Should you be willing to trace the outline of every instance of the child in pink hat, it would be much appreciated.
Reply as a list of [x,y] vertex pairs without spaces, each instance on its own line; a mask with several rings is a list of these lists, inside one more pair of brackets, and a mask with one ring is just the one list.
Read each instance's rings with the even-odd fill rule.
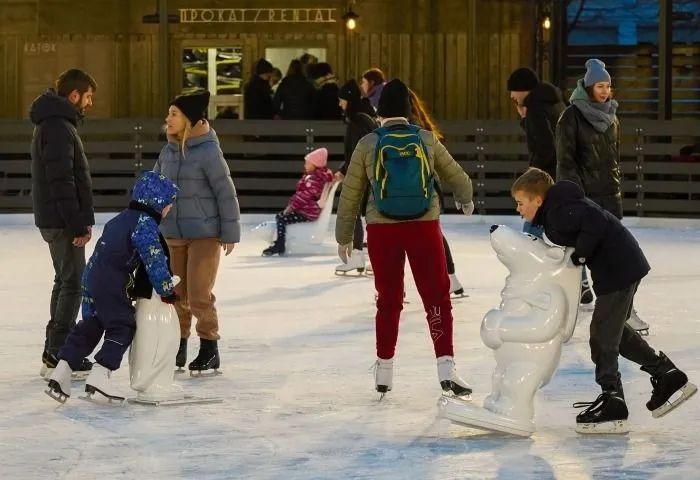
[[277,227],[277,240],[262,252],[262,256],[283,255],[285,251],[286,226],[291,224],[314,221],[320,216],[321,208],[319,204],[324,187],[335,179],[333,174],[327,166],[328,150],[324,148],[319,148],[307,154],[304,158],[304,176],[297,182],[296,191],[292,196],[286,208],[275,216]]

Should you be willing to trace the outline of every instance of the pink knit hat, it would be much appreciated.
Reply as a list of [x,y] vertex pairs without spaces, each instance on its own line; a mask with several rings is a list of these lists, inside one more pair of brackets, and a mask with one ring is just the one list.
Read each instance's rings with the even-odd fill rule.
[[328,151],[326,148],[320,148],[311,152],[304,157],[305,161],[311,164],[317,168],[322,168],[326,167],[327,163]]

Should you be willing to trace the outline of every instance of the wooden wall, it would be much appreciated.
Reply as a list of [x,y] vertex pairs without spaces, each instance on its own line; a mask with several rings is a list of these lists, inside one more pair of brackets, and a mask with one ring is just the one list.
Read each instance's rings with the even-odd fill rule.
[[[505,87],[507,77],[515,67],[530,64],[533,56],[533,2],[525,0],[359,0],[354,9],[360,16],[357,30],[348,33],[341,21],[330,24],[182,24],[170,26],[172,70],[169,74],[169,93],[177,94],[181,86],[181,49],[186,46],[242,46],[244,50],[244,67],[247,77],[255,60],[263,55],[266,47],[295,46],[327,48],[327,57],[341,82],[371,67],[379,67],[391,77],[401,77],[422,96],[439,119],[515,118]],[[61,70],[71,67],[83,68],[95,76],[99,86],[91,116],[98,117],[160,117],[166,111],[153,93],[166,87],[158,69],[158,25],[143,25],[141,16],[154,12],[156,1],[122,0],[0,0],[0,118],[25,118],[32,99],[50,85]],[[169,0],[172,14],[179,8],[255,8],[261,3],[250,0]],[[342,0],[269,0],[265,8],[336,8],[338,16],[342,15],[346,2]]]

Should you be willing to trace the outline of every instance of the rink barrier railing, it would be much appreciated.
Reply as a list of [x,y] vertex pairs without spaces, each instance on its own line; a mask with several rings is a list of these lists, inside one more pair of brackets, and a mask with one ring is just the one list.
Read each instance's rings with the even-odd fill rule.
[[[234,120],[216,120],[211,123],[218,135],[238,191],[242,211],[251,213],[272,212],[285,207],[301,172],[303,155],[316,148],[327,147],[330,153],[329,165],[335,170],[342,160],[344,125],[340,122],[325,122]],[[691,120],[656,121],[623,119],[621,151],[624,178],[623,186],[625,215],[641,216],[700,217],[700,157],[679,158],[680,147],[700,141],[700,122]],[[447,148],[472,178],[478,212],[482,214],[512,213],[514,205],[509,192],[513,180],[527,168],[527,149],[520,125],[514,121],[483,120],[441,123]],[[92,172],[96,210],[112,212],[126,205],[134,177],[153,166],[164,143],[161,121],[133,119],[93,120],[85,120],[80,130]],[[31,185],[29,151],[32,127],[28,121],[0,121],[0,212],[31,212]],[[446,212],[454,211],[453,199],[446,195]]]

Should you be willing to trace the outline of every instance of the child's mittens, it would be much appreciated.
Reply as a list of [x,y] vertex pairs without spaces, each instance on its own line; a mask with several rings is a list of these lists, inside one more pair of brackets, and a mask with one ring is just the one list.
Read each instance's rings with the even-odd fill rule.
[[165,303],[170,304],[174,304],[180,300],[180,298],[178,294],[173,292],[171,295],[167,296],[161,296],[161,300]]

